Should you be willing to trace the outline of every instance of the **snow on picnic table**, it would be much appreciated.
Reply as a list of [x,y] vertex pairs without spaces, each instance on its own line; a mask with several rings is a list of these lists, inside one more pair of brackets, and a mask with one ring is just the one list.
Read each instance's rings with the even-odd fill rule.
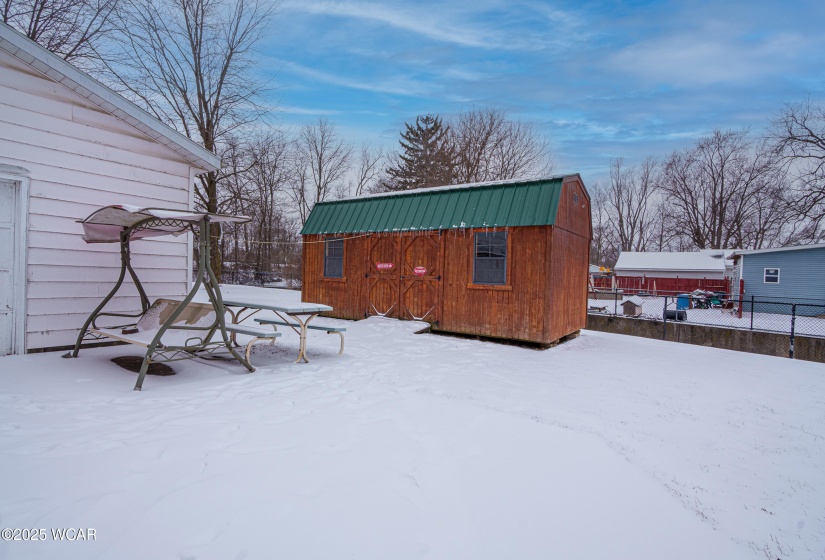
[[[314,331],[309,336],[310,364],[294,364],[298,338],[286,331],[275,346],[256,346],[252,375],[233,363],[175,362],[176,376],[147,378],[143,392],[131,391],[136,376],[110,363],[112,357],[139,353],[126,346],[84,350],[76,360],[62,360],[57,353],[0,358],[0,527],[96,529],[95,542],[0,542],[0,559],[101,558],[134,559],[411,558],[798,559],[825,558],[825,367],[819,364],[587,331],[581,337],[545,351],[460,338],[413,334],[422,324],[375,318],[354,323],[321,318],[316,321],[347,326],[346,354],[337,356],[338,338]],[[297,301],[296,293],[278,290],[271,295]],[[227,287],[226,292],[250,293],[248,288]]]

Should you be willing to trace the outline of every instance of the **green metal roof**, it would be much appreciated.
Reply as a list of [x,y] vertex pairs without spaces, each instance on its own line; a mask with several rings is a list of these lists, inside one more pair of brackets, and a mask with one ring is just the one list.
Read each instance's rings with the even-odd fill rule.
[[302,231],[302,235],[430,230],[465,228],[551,225],[555,223],[564,176],[545,179],[472,184],[423,189],[318,203],[314,207]]

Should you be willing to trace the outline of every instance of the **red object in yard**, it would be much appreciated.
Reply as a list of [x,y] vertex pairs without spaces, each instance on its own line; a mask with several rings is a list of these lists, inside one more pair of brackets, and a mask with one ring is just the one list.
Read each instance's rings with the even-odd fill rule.
[[379,270],[390,270],[394,267],[394,263],[390,262],[378,262],[375,267]]
[[426,275],[427,269],[424,267],[419,266],[414,268],[414,274],[418,276],[422,276]]

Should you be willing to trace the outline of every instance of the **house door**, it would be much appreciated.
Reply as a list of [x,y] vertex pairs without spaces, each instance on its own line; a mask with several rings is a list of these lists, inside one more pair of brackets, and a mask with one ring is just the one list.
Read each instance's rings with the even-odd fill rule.
[[369,240],[369,249],[367,259],[367,295],[368,305],[367,314],[390,317],[400,317],[398,308],[401,264],[400,260],[401,244],[401,239],[398,235],[384,236],[372,236]]
[[15,320],[16,272],[15,267],[17,242],[18,236],[16,230],[17,205],[16,184],[8,180],[0,179],[0,355],[6,355],[14,352],[15,328],[16,324]]
[[439,284],[441,279],[440,260],[440,246],[438,233],[405,235],[401,238],[403,247],[401,279],[400,308],[401,318],[405,319],[418,320],[434,323],[438,322],[439,294]]

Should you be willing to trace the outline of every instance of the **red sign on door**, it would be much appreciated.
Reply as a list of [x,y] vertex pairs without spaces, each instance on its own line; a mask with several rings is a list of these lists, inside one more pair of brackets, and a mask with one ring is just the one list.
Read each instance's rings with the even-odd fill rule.
[[379,270],[390,270],[394,268],[394,264],[391,262],[385,263],[381,262],[377,262],[375,267]]
[[419,266],[414,268],[414,274],[419,276],[423,276],[427,274],[427,269],[424,267]]

